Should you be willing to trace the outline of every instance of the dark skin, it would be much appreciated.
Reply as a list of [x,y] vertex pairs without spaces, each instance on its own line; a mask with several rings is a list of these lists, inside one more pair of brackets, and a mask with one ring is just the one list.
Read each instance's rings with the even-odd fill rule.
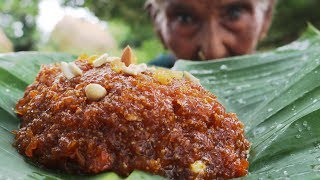
[[263,38],[267,32],[272,18],[272,11],[274,4],[274,0],[185,0],[164,0],[159,11],[156,11],[153,6],[149,7],[156,30],[165,47],[171,50],[174,55],[179,59],[203,60],[223,58],[224,57],[240,55],[253,53],[259,40]]

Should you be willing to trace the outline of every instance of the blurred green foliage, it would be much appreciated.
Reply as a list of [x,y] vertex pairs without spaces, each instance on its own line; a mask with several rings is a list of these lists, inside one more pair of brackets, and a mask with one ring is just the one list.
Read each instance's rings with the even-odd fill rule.
[[320,27],[320,0],[278,0],[276,9],[274,15],[273,22],[267,37],[264,41],[260,43],[260,48],[269,48],[278,47],[293,41],[306,29],[308,23],[312,24],[319,29]]
[[[139,64],[140,63],[145,63],[154,58],[158,56],[160,53],[165,52],[165,50],[162,45],[160,41],[155,35],[152,30],[152,29],[147,32],[152,34],[146,35],[138,31],[134,34],[135,30],[133,30],[132,26],[127,26],[129,25],[119,18],[118,20],[113,20],[108,23],[109,25],[109,30],[114,37],[119,43],[120,41],[120,46],[117,52],[110,52],[113,54],[120,55],[122,50],[125,46],[130,45],[138,59]],[[150,23],[146,22],[146,26],[150,26],[151,29]],[[136,44],[137,40],[139,45]],[[146,37],[141,37],[142,36],[148,36]],[[143,29],[142,32],[144,31]],[[142,35],[137,35],[140,34]]]
[[128,25],[131,31],[130,36],[125,38],[121,43],[122,47],[124,47],[128,44],[134,47],[138,47],[142,45],[143,41],[149,39],[156,38],[149,20],[147,13],[144,9],[145,0],[127,0],[123,1],[111,0],[98,0],[90,1],[68,0],[64,0],[64,5],[68,6],[77,7],[86,7],[90,9],[99,19],[107,21],[121,21]]
[[[64,6],[81,7],[86,7],[95,14],[98,18],[109,22],[109,29],[119,44],[119,54],[124,46],[129,45],[134,48],[139,59],[143,61],[153,58],[158,54],[165,51],[157,38],[153,30],[147,13],[144,9],[145,0],[127,0],[123,1],[119,0],[60,0]],[[318,28],[320,28],[320,15],[319,11],[320,5],[320,0],[279,0],[274,15],[273,23],[267,37],[259,46],[260,49],[271,48],[285,44],[297,38],[300,33],[305,29],[308,22],[312,23]],[[37,46],[40,38],[39,33],[36,28],[36,24],[35,19],[38,13],[38,4],[41,0],[0,0],[0,26],[11,40],[14,43],[15,51],[28,50],[38,50]]]
[[38,13],[38,6],[39,0],[0,0],[0,26],[11,41],[13,42],[15,51],[21,51],[34,50],[38,41],[40,37],[36,27],[36,17]]
[[156,57],[160,53],[165,51],[161,43],[157,38],[154,32],[146,10],[145,11],[144,6],[145,0],[128,0],[124,1],[108,0],[82,1],[76,0],[64,0],[64,5],[68,6],[77,7],[86,7],[90,9],[98,18],[102,20],[109,21],[110,32],[114,35],[116,40],[119,42],[120,47],[118,54],[120,54],[121,49],[128,45],[132,47],[140,63],[149,61],[151,59]]

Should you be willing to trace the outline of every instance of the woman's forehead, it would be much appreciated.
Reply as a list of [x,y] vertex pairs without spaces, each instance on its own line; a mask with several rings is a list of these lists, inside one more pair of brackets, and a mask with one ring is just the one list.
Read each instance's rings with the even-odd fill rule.
[[217,4],[231,3],[234,2],[242,2],[246,1],[244,2],[250,1],[254,2],[255,1],[260,1],[258,0],[158,0],[158,2],[168,2],[172,3],[176,2],[183,3],[194,3],[194,2],[198,3],[202,3]]
[[[219,7],[224,6],[229,4],[240,3],[247,3],[252,5],[253,6],[261,5],[261,3],[266,5],[271,1],[269,0],[150,0],[152,3],[159,6],[159,8],[161,7],[180,6],[184,7],[191,6],[191,7],[198,6],[203,6],[207,8],[214,7]],[[162,6],[165,5],[167,6]]]

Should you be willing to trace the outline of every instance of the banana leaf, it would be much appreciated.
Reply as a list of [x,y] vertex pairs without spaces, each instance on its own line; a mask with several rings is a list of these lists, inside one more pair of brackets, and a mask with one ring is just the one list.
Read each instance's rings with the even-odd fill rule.
[[[252,144],[249,161],[250,163],[249,174],[241,179],[287,179],[320,179],[320,32],[311,26],[300,39],[286,46],[267,52],[206,62],[194,62],[181,60],[176,63],[173,69],[188,71],[200,79],[203,86],[217,95],[219,100],[229,112],[235,112],[246,127],[246,135]],[[23,52],[19,53],[5,54],[0,55],[0,179],[122,179],[118,175],[112,172],[107,172],[94,176],[77,176],[40,168],[19,154],[12,145],[14,137],[11,130],[18,129],[19,123],[14,111],[14,106],[18,99],[22,97],[25,89],[28,84],[32,83],[41,65],[61,61],[73,61],[76,57],[68,54],[56,53]],[[131,180],[138,179],[164,179],[161,177],[138,171],[134,171],[127,179]]]

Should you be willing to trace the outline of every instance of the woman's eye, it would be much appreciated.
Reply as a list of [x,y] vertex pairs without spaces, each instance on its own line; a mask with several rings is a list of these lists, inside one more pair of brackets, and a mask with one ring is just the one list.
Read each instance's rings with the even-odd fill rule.
[[201,25],[201,18],[198,18],[197,14],[188,8],[187,9],[175,7],[167,10],[166,15],[170,27],[177,35],[185,37],[189,37],[189,38],[196,33]]
[[177,14],[176,17],[177,21],[182,24],[189,24],[193,23],[194,19],[192,16],[186,13],[180,13],[182,14]]
[[240,5],[232,5],[228,7],[227,6],[225,13],[225,18],[230,21],[236,21],[240,19],[242,15],[246,12],[246,8]]

